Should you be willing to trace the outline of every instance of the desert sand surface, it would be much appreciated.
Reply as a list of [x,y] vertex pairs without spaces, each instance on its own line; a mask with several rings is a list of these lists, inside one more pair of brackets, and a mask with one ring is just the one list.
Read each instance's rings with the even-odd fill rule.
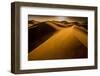
[[[57,22],[48,21],[40,24],[36,24],[36,26],[35,27],[30,27],[29,30],[32,29],[30,33],[31,36],[29,36],[33,38],[30,39],[30,43],[33,39],[33,42],[31,48],[32,48],[28,55],[28,60],[41,60],[56,59],[66,59],[81,58],[87,58],[88,53],[87,51],[88,45],[87,40],[88,40],[87,36],[88,38],[87,30],[85,28],[81,27],[78,26],[73,24],[74,25],[67,26],[67,24],[64,24]],[[36,30],[38,29],[44,29],[39,31]],[[34,29],[32,28],[35,28],[36,31],[33,32]],[[38,36],[38,33],[39,35],[41,31],[42,34]],[[36,37],[36,38],[33,37],[37,36]],[[36,28],[37,26],[37,29]]]

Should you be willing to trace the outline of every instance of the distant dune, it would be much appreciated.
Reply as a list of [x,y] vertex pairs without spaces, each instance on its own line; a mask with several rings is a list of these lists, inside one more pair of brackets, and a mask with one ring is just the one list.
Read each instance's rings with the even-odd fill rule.
[[28,27],[30,27],[34,25],[40,23],[37,21],[33,20],[29,20],[28,23]]
[[76,24],[72,23],[69,23],[66,21],[67,22],[63,21],[64,22],[57,21],[59,22],[55,21],[46,21],[44,22],[39,22],[35,24],[33,24],[30,28],[29,26],[29,30],[28,32],[29,38],[28,42],[29,42],[28,48],[29,48],[28,60],[40,60],[57,59],[64,59],[81,58],[87,58],[88,56],[87,48],[88,44],[87,42],[88,38],[87,39],[88,35],[87,37],[88,34],[87,29],[81,26],[77,23]]

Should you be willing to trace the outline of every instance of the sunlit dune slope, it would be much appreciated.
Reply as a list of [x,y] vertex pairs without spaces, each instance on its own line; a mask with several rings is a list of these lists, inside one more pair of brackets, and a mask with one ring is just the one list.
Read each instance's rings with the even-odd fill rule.
[[88,53],[87,52],[87,33],[83,31],[84,30],[79,27],[78,29],[77,26],[73,26],[75,25],[65,28],[61,28],[55,25],[53,27],[53,23],[51,23],[49,22],[48,24],[52,25],[53,28],[58,28],[56,29],[60,31],[56,32],[54,32],[54,34],[41,44],[30,52],[28,55],[28,59],[31,60],[41,60],[56,59],[66,59],[70,58],[68,59],[75,58],[86,58]]

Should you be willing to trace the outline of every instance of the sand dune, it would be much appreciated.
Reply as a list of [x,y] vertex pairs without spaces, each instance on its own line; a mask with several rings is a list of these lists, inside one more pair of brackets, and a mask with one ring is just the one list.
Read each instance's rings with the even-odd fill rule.
[[31,49],[34,49],[35,48],[46,40],[54,34],[52,33],[54,33],[59,29],[56,27],[52,27],[56,25],[50,24],[50,22],[42,22],[37,24],[36,24],[30,27],[29,26],[28,33],[28,38],[29,46],[28,44],[29,52],[33,50]]
[[74,25],[69,27],[64,28],[60,27],[55,24],[51,22],[46,22],[47,25],[49,25],[54,28],[57,32],[54,31],[52,35],[46,40],[35,48],[30,52],[29,51],[28,58],[30,60],[41,60],[56,59],[62,59],[66,58],[64,59],[79,58],[86,58],[88,53],[87,52],[87,33],[82,30],[84,29],[81,29],[81,28]]
[[[67,25],[65,25],[59,22],[49,21],[45,21],[47,22],[38,22],[37,24],[33,24],[33,26],[31,23],[31,27],[30,25],[28,33],[29,37],[29,41],[28,39],[29,44],[28,49],[29,47],[29,52],[33,50],[32,49],[36,48],[36,47],[42,43],[50,37],[56,32],[63,29],[65,27],[67,27]],[[61,24],[56,24],[59,23]],[[34,20],[33,19],[33,21],[34,21]],[[36,21],[35,20],[35,22],[36,22]]]

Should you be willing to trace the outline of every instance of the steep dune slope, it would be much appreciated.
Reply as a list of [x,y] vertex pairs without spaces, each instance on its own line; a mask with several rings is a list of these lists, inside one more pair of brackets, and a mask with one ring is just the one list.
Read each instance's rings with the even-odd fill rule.
[[46,22],[42,22],[37,24],[36,24],[28,28],[28,41],[29,45],[28,46],[29,50],[27,51],[30,51],[28,52],[33,51],[31,50],[35,48],[46,40],[51,36],[54,35],[52,34],[58,30],[54,27],[53,26],[55,25],[52,25]]
[[[56,32],[64,28],[60,27],[56,24],[51,21],[47,21],[45,22],[40,22],[29,27],[28,30],[28,35],[29,39],[28,37],[29,46],[28,44],[29,52],[31,51],[42,43],[50,37]],[[62,26],[61,24],[60,26]]]

